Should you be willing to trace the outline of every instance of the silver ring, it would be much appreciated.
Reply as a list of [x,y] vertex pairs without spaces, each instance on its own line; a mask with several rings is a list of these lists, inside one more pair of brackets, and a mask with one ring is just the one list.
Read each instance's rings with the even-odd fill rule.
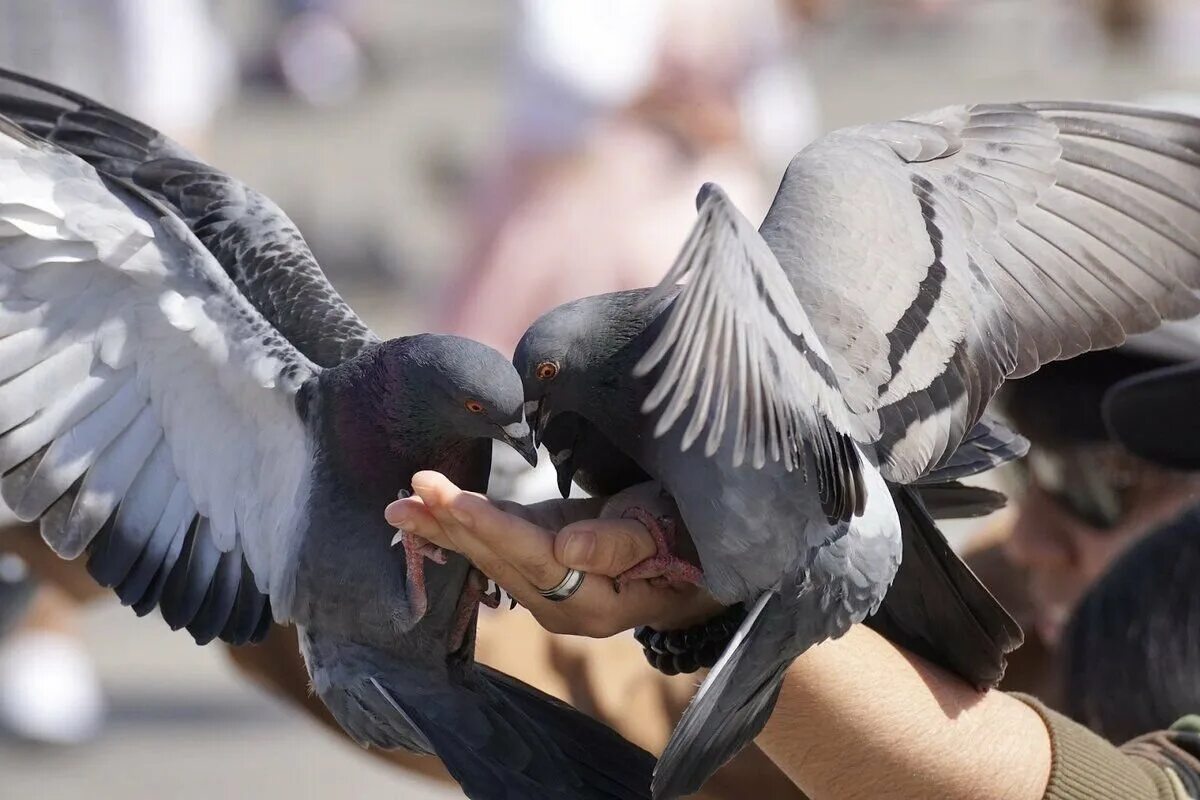
[[573,596],[584,582],[586,573],[576,569],[570,568],[558,585],[550,589],[537,589],[538,593],[543,597],[553,602],[562,602]]

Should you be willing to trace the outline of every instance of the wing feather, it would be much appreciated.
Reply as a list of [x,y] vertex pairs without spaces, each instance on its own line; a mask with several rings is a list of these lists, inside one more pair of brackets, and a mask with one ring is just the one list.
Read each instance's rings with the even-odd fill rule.
[[655,433],[662,436],[691,408],[682,443],[686,450],[707,430],[705,453],[729,452],[735,464],[781,460],[792,470],[811,447],[823,504],[833,520],[857,502],[851,453],[839,436],[848,435],[873,450],[887,479],[909,483],[948,464],[1005,377],[1025,375],[1049,361],[1120,344],[1128,336],[1200,311],[1200,120],[1182,115],[1121,105],[1070,102],[996,104],[950,107],[914,118],[835,132],[793,158],[764,224],[757,232],[714,186],[700,190],[698,222],[655,297],[686,280],[662,332],[637,368],[642,374],[661,369],[645,410],[663,409]]
[[[379,340],[330,285],[296,226],[273,202],[235,179],[198,160],[184,148],[152,128],[76,93],[0,68],[0,112],[30,132],[53,143],[93,166],[102,177],[137,187],[169,208],[190,230],[263,317],[304,355],[321,366],[334,366]],[[54,225],[44,197],[39,196],[18,215],[9,215],[5,224],[24,227],[33,236],[32,227]]]
[[90,571],[141,614],[158,606],[172,627],[187,627],[201,643],[219,635],[241,642],[262,634],[273,607],[282,619],[289,614],[296,547],[302,531],[311,455],[305,427],[295,408],[299,388],[319,370],[261,315],[187,226],[153,198],[105,178],[71,154],[25,135],[0,117],[0,475],[0,491],[22,520],[41,518],[42,536],[64,558],[88,554]]
[[[907,120],[840,131],[812,145],[794,159],[760,231],[800,299],[850,409],[860,416],[877,416],[882,430],[875,445],[886,478],[911,482],[947,461],[979,418],[1004,377],[1026,375],[1045,362],[1123,343],[1127,336],[1200,310],[1200,121],[1183,115],[1112,104],[1047,102],[951,107]],[[941,264],[947,272],[932,302],[924,302],[933,264]]]
[[823,502],[831,518],[841,519],[864,501],[855,487],[862,487],[857,451],[843,440],[846,433],[859,430],[856,419],[847,409],[811,325],[774,256],[720,189],[710,185],[700,193],[699,219],[673,268],[647,303],[655,303],[678,282],[688,280],[668,312],[664,328],[635,369],[640,375],[662,368],[642,408],[648,412],[663,407],[654,435],[663,436],[691,408],[681,444],[686,451],[707,430],[706,455],[727,446],[733,465],[747,463],[759,469],[769,461],[782,461],[789,470],[802,466],[807,448],[814,448]]
[[138,556],[146,547],[166,507],[177,481],[170,459],[170,449],[161,435],[154,450],[138,472],[130,488],[125,492],[112,526],[94,539],[89,560],[89,571],[97,582],[106,587],[113,587],[124,581],[132,569]]

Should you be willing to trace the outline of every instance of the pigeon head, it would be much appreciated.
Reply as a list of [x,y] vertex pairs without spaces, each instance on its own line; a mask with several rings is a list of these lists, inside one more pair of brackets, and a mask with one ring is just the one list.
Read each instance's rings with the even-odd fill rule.
[[[645,334],[675,295],[648,304],[653,289],[639,289],[587,297],[567,303],[544,314],[529,327],[517,347],[513,362],[524,386],[525,410],[537,441],[545,441],[551,448],[557,433],[552,423],[557,415],[571,412],[588,420],[603,419],[622,421],[639,413],[642,396],[631,370],[653,338]],[[579,419],[571,418],[571,427],[579,427]]]
[[[399,350],[391,376],[400,386],[395,387],[398,393],[414,400],[397,411],[405,417],[397,423],[406,428],[415,423],[438,439],[449,438],[461,440],[488,438],[505,442],[514,448],[532,465],[536,465],[536,452],[531,431],[523,416],[523,389],[520,379],[508,361],[496,350],[473,340],[452,335],[422,334],[397,341]],[[414,389],[419,390],[420,399],[413,398]]]
[[449,335],[423,334],[386,341],[322,373],[320,380],[328,411],[322,416],[330,440],[326,451],[348,481],[348,486],[366,498],[394,496],[397,481],[402,486],[420,469],[436,469],[449,473],[464,467],[479,440],[490,439],[506,442],[535,465],[536,449],[530,429],[524,419],[522,382],[510,363],[496,350],[471,340]]

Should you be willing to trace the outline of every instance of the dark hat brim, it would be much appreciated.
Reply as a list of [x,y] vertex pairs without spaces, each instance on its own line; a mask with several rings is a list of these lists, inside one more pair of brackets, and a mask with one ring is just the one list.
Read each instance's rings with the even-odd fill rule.
[[1167,367],[1134,376],[1118,382],[1106,393],[1103,403],[1103,418],[1111,436],[1135,455],[1173,469],[1200,470],[1200,361]]

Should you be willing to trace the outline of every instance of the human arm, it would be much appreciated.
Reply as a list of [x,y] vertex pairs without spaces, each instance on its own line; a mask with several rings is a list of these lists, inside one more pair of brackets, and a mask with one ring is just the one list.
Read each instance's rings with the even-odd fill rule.
[[899,649],[865,626],[854,626],[843,638],[817,645],[790,665],[776,709],[757,743],[812,798],[883,798],[887,797],[994,798],[998,800],[1035,800],[1044,796],[1051,758],[1050,740],[1041,717],[1025,703],[1000,691],[981,693],[947,673]]
[[[1029,698],[996,691],[981,693],[947,673],[898,648],[862,625],[853,627],[843,638],[813,647],[790,666],[775,713],[756,743],[811,799],[912,797],[1077,800],[1160,800],[1174,797],[1164,765],[1150,762],[1141,751],[1124,752]],[[654,550],[645,530],[624,520],[591,520],[572,523],[548,538],[544,529],[531,537],[524,521],[485,510],[486,501],[462,493],[438,475],[424,473],[414,484],[418,497],[388,511],[391,519],[403,508],[407,522],[436,543],[461,550],[502,584],[515,573],[536,571],[540,586],[554,585],[568,566],[598,575],[616,575]],[[582,592],[555,608],[554,630],[593,635],[629,624],[651,624],[663,614],[655,603],[698,603],[698,598],[653,594],[604,596],[605,605],[595,606]],[[472,527],[462,527],[449,514],[452,508],[469,511]],[[595,587],[604,588],[605,581],[588,580]],[[532,551],[527,540],[540,542]]]

